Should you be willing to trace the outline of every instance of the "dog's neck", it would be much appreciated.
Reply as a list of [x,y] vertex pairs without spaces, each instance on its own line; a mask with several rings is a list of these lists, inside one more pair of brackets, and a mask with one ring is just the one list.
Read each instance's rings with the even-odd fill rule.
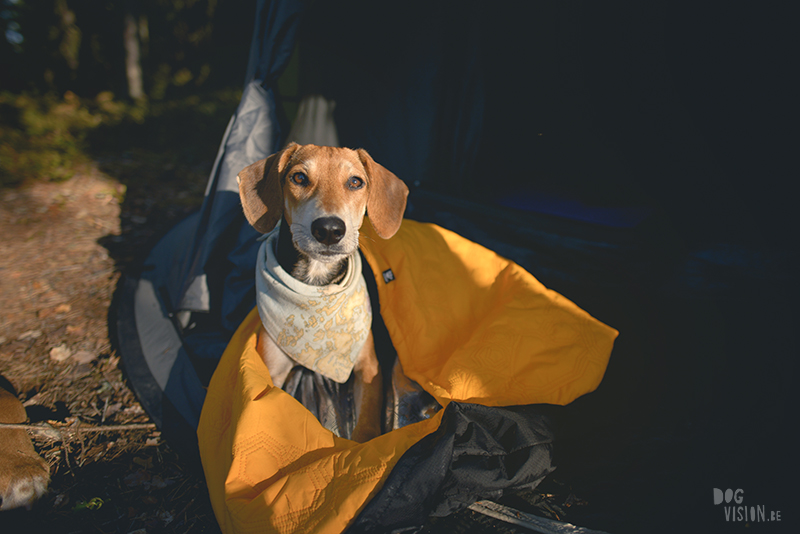
[[345,258],[337,262],[325,263],[315,260],[298,250],[294,244],[290,227],[286,220],[282,219],[276,246],[276,257],[281,267],[294,278],[308,285],[323,286],[340,282],[345,277],[348,259]]

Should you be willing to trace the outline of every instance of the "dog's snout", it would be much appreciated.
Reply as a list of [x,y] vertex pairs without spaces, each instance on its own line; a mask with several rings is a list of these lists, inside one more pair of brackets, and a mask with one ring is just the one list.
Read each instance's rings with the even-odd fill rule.
[[346,230],[346,226],[343,220],[337,217],[324,217],[314,220],[311,226],[311,232],[314,238],[319,242],[329,246],[339,243],[345,235]]

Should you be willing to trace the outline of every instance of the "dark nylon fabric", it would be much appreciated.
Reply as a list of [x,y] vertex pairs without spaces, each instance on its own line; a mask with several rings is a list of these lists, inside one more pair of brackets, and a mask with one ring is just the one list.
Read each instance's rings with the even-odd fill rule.
[[[535,488],[552,470],[552,445],[554,437],[548,419],[537,406],[489,407],[474,404],[451,402],[445,409],[440,428],[414,445],[400,458],[381,489],[362,511],[348,530],[348,534],[383,533],[421,527],[431,515],[444,516],[462,509],[478,500],[499,498],[509,492]],[[373,314],[372,327],[376,351],[388,387],[390,379],[388,372],[397,356],[381,314],[375,277],[363,256],[363,276],[369,291]]]
[[545,417],[538,413],[535,406],[492,408],[479,405],[452,402],[447,406],[439,429],[421,440],[409,449],[392,470],[384,486],[368,504],[347,532],[351,534],[393,531],[421,526],[429,516],[445,516],[482,499],[497,499],[507,492],[533,488],[554,469],[551,464],[553,435]]

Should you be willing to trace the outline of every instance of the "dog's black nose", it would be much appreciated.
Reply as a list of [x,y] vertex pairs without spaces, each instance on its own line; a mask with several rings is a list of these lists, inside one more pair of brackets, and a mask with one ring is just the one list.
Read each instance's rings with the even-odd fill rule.
[[344,221],[337,217],[322,217],[312,222],[311,228],[311,232],[316,240],[328,246],[336,244],[341,241],[345,234],[346,228]]

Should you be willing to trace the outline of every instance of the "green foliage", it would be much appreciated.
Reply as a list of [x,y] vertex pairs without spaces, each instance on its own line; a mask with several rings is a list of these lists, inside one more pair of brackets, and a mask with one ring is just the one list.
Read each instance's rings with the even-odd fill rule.
[[226,124],[241,97],[240,90],[224,90],[191,97],[154,103],[133,103],[116,100],[110,92],[104,92],[92,99],[83,99],[70,92],[59,98],[52,95],[37,96],[28,93],[14,94],[7,92],[0,93],[0,187],[13,186],[30,179],[59,180],[68,179],[89,162],[108,154],[149,151],[152,157],[169,158],[174,165],[192,165],[213,158]]
[[3,92],[0,96],[0,116],[2,120],[0,127],[0,183],[4,186],[13,185],[29,178],[44,178],[54,180],[70,178],[77,167],[87,161],[84,155],[84,143],[87,132],[102,122],[102,111],[88,109],[73,93],[67,93],[62,100],[51,97],[35,97],[27,94],[17,95]]
[[[100,162],[118,159],[148,159],[145,166],[174,168],[176,173],[189,166],[205,167],[212,160],[229,119],[238,104],[247,61],[254,6],[249,2],[223,3],[211,0],[0,0],[0,115],[0,187],[12,186],[28,179],[64,180],[92,161]],[[134,20],[145,96],[136,103],[127,98],[125,39],[125,20]],[[6,30],[12,30],[15,39],[3,39]]]

